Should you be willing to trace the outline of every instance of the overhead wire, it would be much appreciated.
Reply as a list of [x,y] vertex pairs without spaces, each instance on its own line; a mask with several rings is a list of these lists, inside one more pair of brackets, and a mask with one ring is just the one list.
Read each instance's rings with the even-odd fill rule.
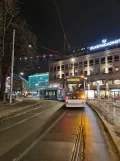
[[71,54],[70,46],[68,42],[68,41],[64,28],[62,20],[58,9],[56,1],[54,0],[54,2],[57,12],[58,16],[62,29],[64,36],[65,39],[67,43],[68,48]]

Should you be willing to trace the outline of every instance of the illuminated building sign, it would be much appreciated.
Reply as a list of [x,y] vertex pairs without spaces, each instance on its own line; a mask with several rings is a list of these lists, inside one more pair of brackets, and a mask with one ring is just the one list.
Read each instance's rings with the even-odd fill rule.
[[120,43],[120,39],[115,40],[113,41],[107,42],[107,40],[105,39],[101,41],[103,42],[102,43],[97,45],[93,46],[90,47],[90,50],[93,50],[101,48],[108,46],[111,46],[115,44],[119,44]]
[[80,82],[80,78],[78,77],[74,78],[67,78],[66,81],[69,82]]

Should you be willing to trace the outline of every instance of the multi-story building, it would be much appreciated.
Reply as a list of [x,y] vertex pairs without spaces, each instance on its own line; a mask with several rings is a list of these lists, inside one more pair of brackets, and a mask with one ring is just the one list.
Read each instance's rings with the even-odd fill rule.
[[[50,80],[55,81],[59,80],[59,81],[66,76],[74,76],[83,75],[87,77],[87,82],[86,80],[87,88],[88,89],[96,90],[97,88],[97,84],[99,83],[101,91],[101,94],[103,94],[106,96],[110,94],[114,95],[112,94],[118,95],[120,90],[120,49],[117,45],[115,48],[114,43],[115,45],[120,43],[120,39],[113,41],[107,43],[106,40],[99,45],[94,46],[89,48],[89,50],[85,51],[84,50],[85,48],[80,49],[84,51],[81,52],[80,53],[77,49],[78,52],[74,51],[74,57],[73,55],[65,56],[56,61],[54,60],[50,62],[49,67]],[[102,51],[98,50],[100,51],[94,50],[98,48],[102,48]],[[106,48],[102,46],[110,47],[106,49]]]

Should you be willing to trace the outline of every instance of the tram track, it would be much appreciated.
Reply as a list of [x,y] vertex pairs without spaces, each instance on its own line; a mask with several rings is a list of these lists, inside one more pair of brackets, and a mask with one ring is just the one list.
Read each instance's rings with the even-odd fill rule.
[[[65,111],[51,124],[38,138],[24,151],[21,155],[20,153],[19,157],[15,158],[15,161],[20,161],[29,151],[30,153],[30,149],[31,151],[39,142],[51,129],[55,126],[58,121],[59,123],[59,120],[61,120],[63,116],[64,116],[67,111]],[[48,122],[47,120],[46,124]]]
[[79,131],[76,138],[75,144],[73,148],[73,152],[71,157],[71,161],[84,161],[84,155],[85,143],[85,139],[84,124],[84,115],[82,112],[81,117],[81,119],[79,129]]
[[[44,119],[44,124],[35,130],[28,136],[23,140],[14,146],[8,151],[2,155],[0,156],[0,160],[9,161],[39,161],[37,160],[45,161],[49,160],[60,161],[81,161],[88,160],[94,158],[93,160],[100,160],[98,161],[106,160],[111,161],[115,160],[118,161],[119,159],[115,155],[113,151],[111,154],[111,148],[105,138],[103,130],[99,124],[99,122],[94,114],[86,104],[86,108],[85,110],[77,109],[71,109],[61,108],[51,115],[51,117],[48,117]],[[34,118],[31,122],[27,122],[26,127],[30,124],[28,123],[36,122]],[[42,120],[40,116],[38,119],[37,117],[37,122]],[[24,126],[20,126],[21,129],[24,130]],[[43,118],[46,116],[41,117]]]
[[[33,153],[29,151],[35,151],[34,149],[38,146],[39,148],[39,145],[42,140],[52,129],[56,128],[58,122],[58,124],[63,121],[61,120],[65,120],[64,119],[63,117],[67,117],[65,116],[70,114],[69,113],[70,110],[66,109],[64,110],[63,110],[59,116],[55,119],[54,120],[54,115],[52,119],[50,119],[50,124],[48,120],[45,125],[45,129],[41,129],[41,131],[43,130],[42,134],[28,147],[20,154],[19,155],[19,156],[13,159],[16,161],[25,161],[29,158],[25,157],[30,154],[28,153]],[[85,145],[84,140],[85,142],[84,137],[84,115],[82,111],[80,111],[80,122],[78,128],[79,129],[77,133],[72,135],[74,135],[75,139],[76,138],[74,143],[72,144],[74,145],[71,149],[72,156],[71,157],[71,161],[83,161],[84,159],[84,147]]]
[[18,116],[30,110],[35,108],[36,107],[43,105],[44,105],[45,102],[43,101],[39,101],[41,102],[31,105],[30,105],[26,107],[20,109],[11,113],[6,116],[0,118],[0,122],[6,120],[10,119],[16,116]]
[[20,143],[21,144],[15,145],[17,146],[13,148],[5,154],[1,156],[0,155],[0,160],[4,160],[7,161],[6,156],[9,156],[9,161],[18,161],[22,159],[31,149],[33,149],[36,144],[51,130],[60,119],[64,116],[67,111],[68,110],[64,110],[62,109],[64,108],[60,109],[53,114],[50,118],[45,121],[43,126],[37,130],[33,131],[33,133]]
[[0,132],[2,132],[9,129],[14,127],[22,123],[24,123],[24,122],[29,120],[41,114],[46,111],[54,105],[52,104],[49,105],[51,106],[47,107],[46,105],[39,106],[38,104],[38,106],[31,109],[28,109],[22,112],[12,116],[8,116],[10,117],[4,119],[0,121]]

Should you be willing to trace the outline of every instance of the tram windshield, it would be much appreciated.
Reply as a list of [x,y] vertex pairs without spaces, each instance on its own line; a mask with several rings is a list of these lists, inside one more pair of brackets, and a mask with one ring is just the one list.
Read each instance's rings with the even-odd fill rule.
[[75,93],[84,92],[84,80],[82,79],[75,79],[74,77],[72,78],[71,78],[67,80],[66,81],[66,94],[71,94]]

